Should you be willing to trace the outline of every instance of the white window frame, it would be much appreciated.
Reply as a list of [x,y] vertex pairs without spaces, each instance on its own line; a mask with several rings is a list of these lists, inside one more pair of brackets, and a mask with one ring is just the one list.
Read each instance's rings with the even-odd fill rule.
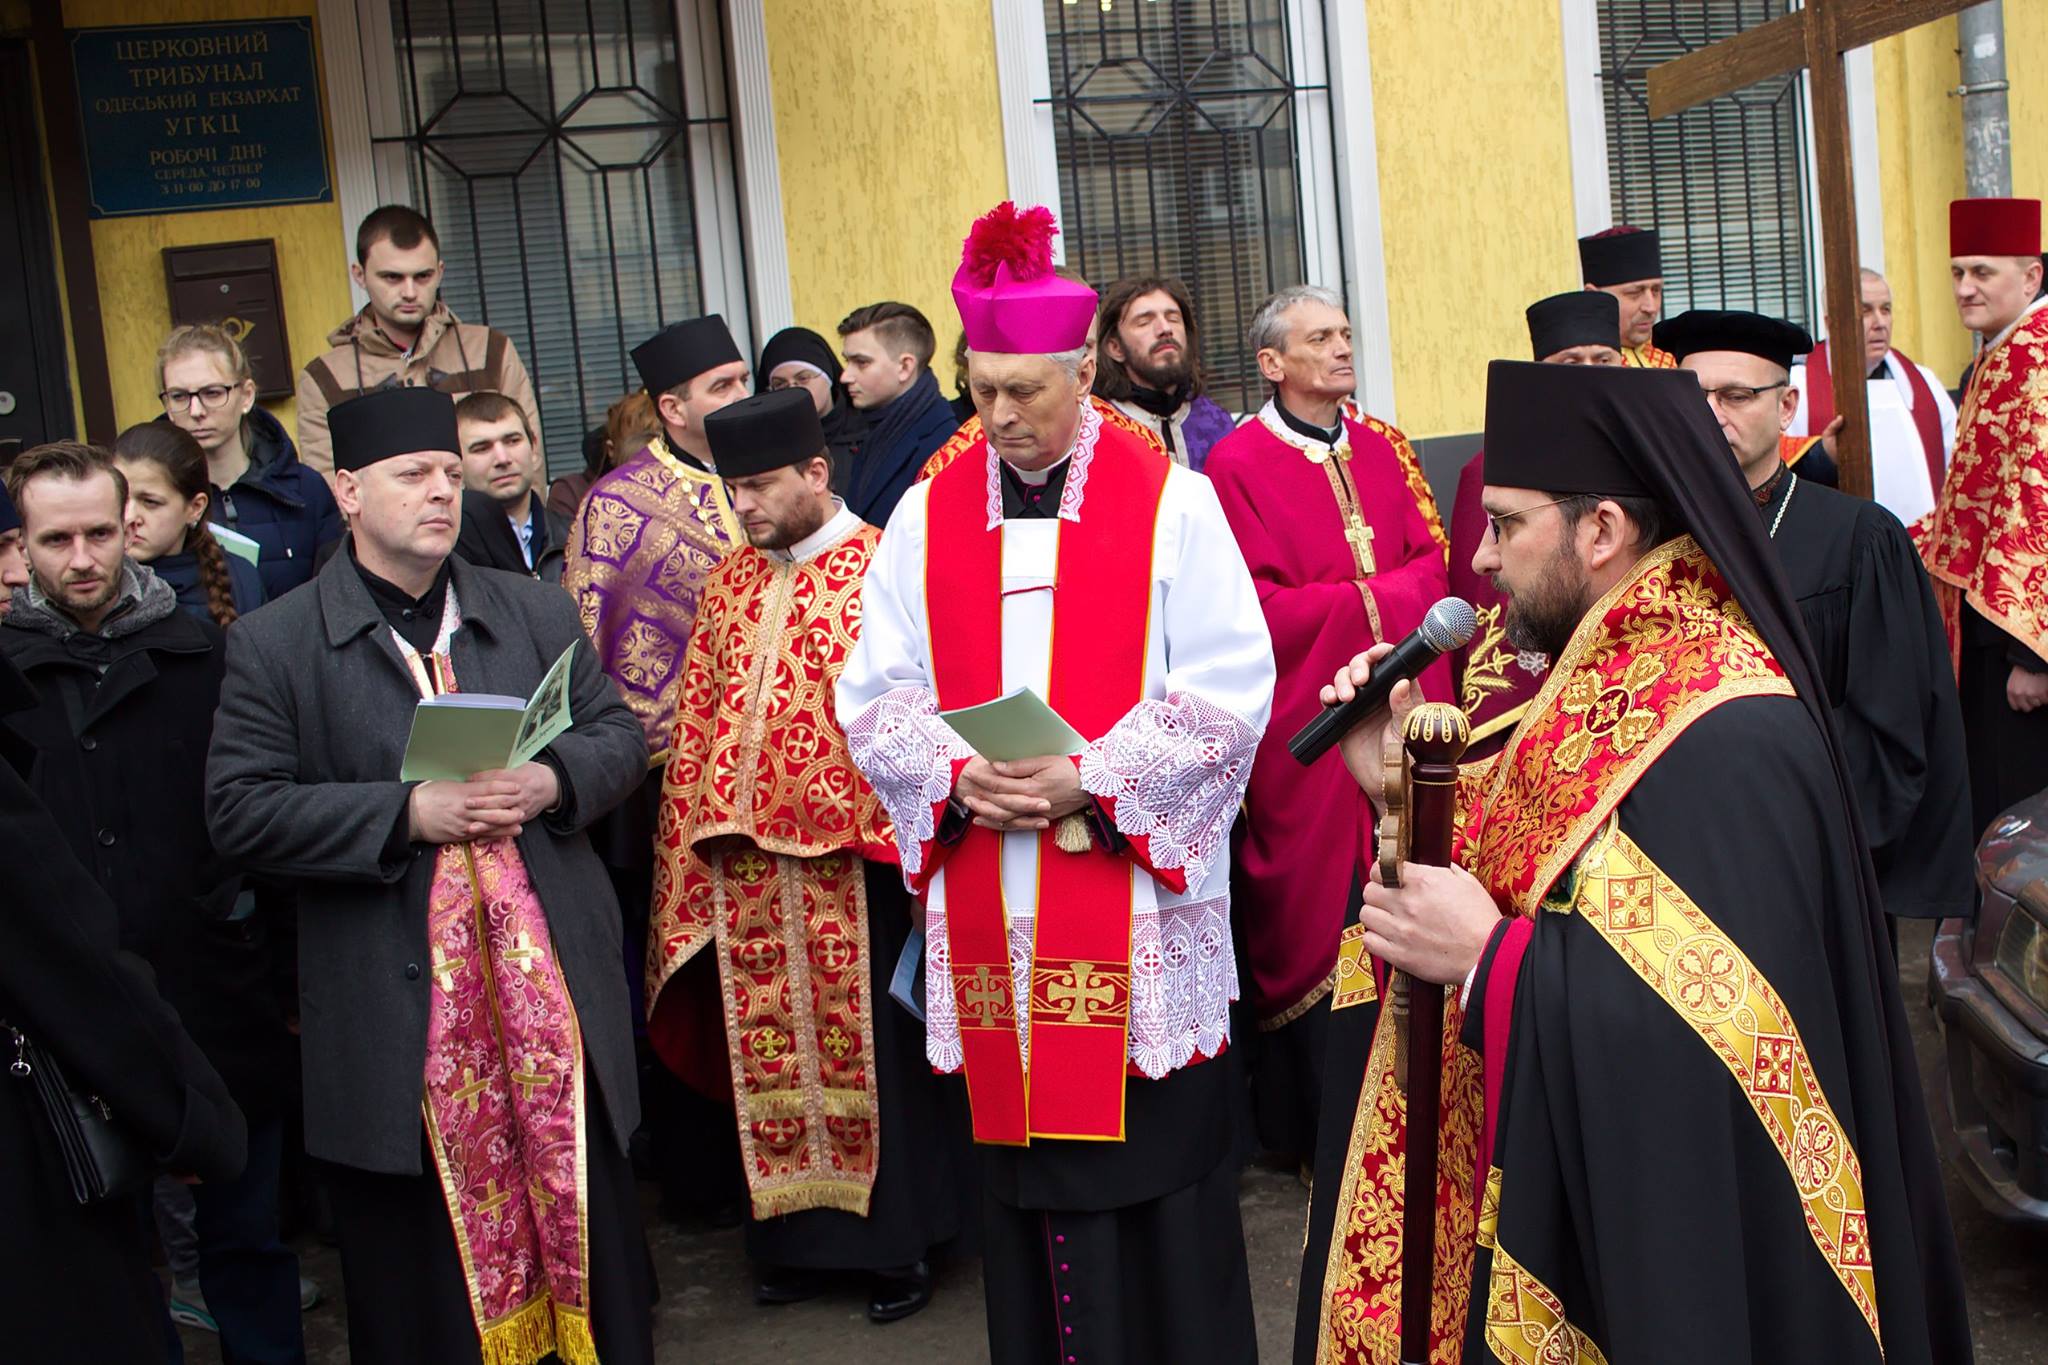
[[[1601,59],[1598,23],[1598,0],[1559,0],[1577,233],[1582,237],[1613,226],[1604,106],[1598,80]],[[1845,67],[1850,113],[1850,136],[1860,264],[1881,273],[1884,269],[1884,224],[1873,51],[1867,47],[1847,53]],[[1800,129],[1804,158],[1802,194],[1807,254],[1817,294],[1815,306],[1824,316],[1826,264],[1820,229],[1818,181],[1814,152],[1810,80],[1802,73],[1800,85]]]
[[[718,106],[706,63],[719,48],[719,0],[673,0],[688,119],[730,115],[734,136],[730,141],[715,126],[693,123],[689,129],[696,242],[706,311],[723,313],[744,353],[789,320],[791,306],[765,40],[764,0],[730,0],[733,48],[724,82],[730,109]],[[372,139],[402,136],[403,105],[388,0],[341,0],[316,7],[345,259],[354,261],[354,232],[364,217],[383,203],[408,201],[411,183],[403,146]],[[360,310],[368,296],[351,281],[354,304]]]
[[[1295,94],[1293,111],[1299,136],[1305,282],[1335,289],[1349,301],[1354,328],[1363,340],[1357,364],[1360,402],[1377,415],[1395,421],[1393,379],[1365,6],[1352,0],[1287,0],[1291,68],[1298,83],[1329,88]],[[1016,203],[1049,205],[1064,219],[1051,97],[1048,38],[1041,0],[991,0],[1008,194]],[[1055,237],[1056,258],[1065,260],[1062,239]]]

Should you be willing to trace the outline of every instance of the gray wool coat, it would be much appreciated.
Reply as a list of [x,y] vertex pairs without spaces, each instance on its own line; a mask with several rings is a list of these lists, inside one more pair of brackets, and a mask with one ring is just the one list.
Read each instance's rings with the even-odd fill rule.
[[[411,673],[347,552],[334,555],[313,582],[241,619],[228,634],[226,668],[207,769],[207,817],[218,851],[250,870],[296,883],[299,890],[301,1036],[308,1152],[317,1157],[374,1172],[412,1174],[422,1171],[422,1101],[430,975],[426,923],[434,848],[393,838],[410,793],[398,776],[418,694]],[[557,586],[457,561],[450,568],[463,622],[450,644],[456,684],[464,691],[528,696],[563,649],[577,641],[571,688],[573,728],[548,746],[567,788],[559,810],[527,825],[517,842],[544,911],[580,1024],[586,1058],[620,1149],[638,1123],[639,1108],[620,913],[610,882],[583,831],[641,784],[648,764],[642,729],[599,667],[570,600]]]

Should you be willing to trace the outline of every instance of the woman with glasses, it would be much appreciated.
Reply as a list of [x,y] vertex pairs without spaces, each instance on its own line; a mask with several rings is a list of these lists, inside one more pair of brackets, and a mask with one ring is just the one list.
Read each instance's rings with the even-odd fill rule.
[[247,359],[236,339],[219,326],[204,324],[175,328],[158,356],[159,389],[167,420],[191,435],[205,452],[213,494],[207,520],[258,542],[258,571],[267,597],[272,600],[312,578],[321,546],[339,539],[345,527],[324,478],[300,462],[292,442],[279,421],[256,403],[256,390]]

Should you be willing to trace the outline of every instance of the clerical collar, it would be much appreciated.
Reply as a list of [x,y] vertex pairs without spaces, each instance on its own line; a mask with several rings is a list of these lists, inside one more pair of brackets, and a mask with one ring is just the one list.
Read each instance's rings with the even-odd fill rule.
[[782,562],[804,563],[836,544],[863,524],[860,517],[845,506],[844,501],[834,497],[835,511],[817,531],[784,549],[773,549],[765,551],[769,558]]
[[1876,381],[1890,378],[1890,369],[1889,362],[1890,358],[1889,353],[1884,357],[1868,372],[1867,379],[1871,381]]
[[1770,507],[1786,477],[1790,472],[1790,466],[1781,462],[1775,472],[1761,484],[1751,489],[1751,496],[1756,505],[1761,509]]
[[1057,517],[1071,462],[1070,456],[1045,469],[1036,471],[1019,470],[1008,463],[999,461],[1002,480],[1003,514],[1005,519],[1041,519]]
[[1188,401],[1186,384],[1179,385],[1170,390],[1163,391],[1132,383],[1129,401],[1157,418],[1170,418]]
[[439,633],[450,575],[449,563],[444,560],[427,592],[418,598],[364,567],[356,556],[352,537],[348,549],[349,559],[387,624],[422,654],[431,652]]
[[1334,447],[1339,443],[1344,431],[1342,410],[1340,405],[1337,424],[1329,428],[1319,427],[1292,413],[1275,393],[1271,403],[1283,423],[1302,437]]

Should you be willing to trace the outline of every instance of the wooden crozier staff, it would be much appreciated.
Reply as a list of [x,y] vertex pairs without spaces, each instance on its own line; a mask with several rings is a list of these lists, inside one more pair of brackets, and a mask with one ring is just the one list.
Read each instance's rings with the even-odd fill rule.
[[[1424,981],[1417,990],[1407,973],[1395,971],[1389,984],[1389,1005],[1395,1030],[1394,1073],[1397,1086],[1405,1092],[1407,1121],[1404,1183],[1400,1346],[1403,1365],[1428,1365],[1433,1314],[1434,1242],[1440,1117],[1444,988]],[[1459,760],[1470,742],[1469,723],[1458,706],[1426,701],[1410,712],[1398,738],[1390,732],[1386,749],[1386,805],[1379,838],[1381,881],[1388,886],[1401,886],[1401,862],[1447,866],[1451,859]]]

